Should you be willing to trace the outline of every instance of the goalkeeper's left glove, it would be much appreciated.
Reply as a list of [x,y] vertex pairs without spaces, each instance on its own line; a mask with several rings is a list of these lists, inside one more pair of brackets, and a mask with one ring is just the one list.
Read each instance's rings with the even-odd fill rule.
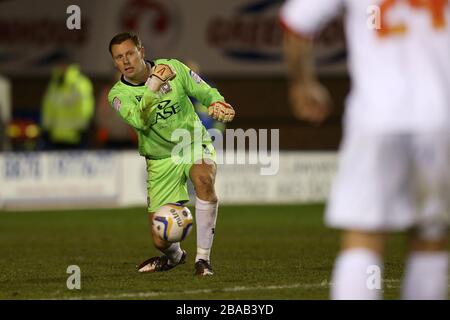
[[225,102],[221,101],[219,101],[212,103],[208,108],[208,113],[213,119],[224,122],[224,123],[232,121],[235,115],[235,111],[231,105]]

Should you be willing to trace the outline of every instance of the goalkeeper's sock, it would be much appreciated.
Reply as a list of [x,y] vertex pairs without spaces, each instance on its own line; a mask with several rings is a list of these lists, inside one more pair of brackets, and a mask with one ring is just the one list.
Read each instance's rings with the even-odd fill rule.
[[407,262],[405,275],[403,280],[402,293],[402,298],[408,300],[443,300],[447,298],[447,287],[449,260],[449,255],[447,251],[437,252],[425,252],[412,252],[408,258]]
[[[331,299],[336,300],[376,300],[382,298],[382,259],[378,254],[371,250],[364,248],[356,248],[346,250],[341,252],[335,261],[332,278]],[[379,274],[373,274],[379,269]]]
[[183,252],[181,249],[180,244],[179,242],[175,243],[172,243],[170,246],[163,250],[160,251],[165,254],[168,258],[168,264],[171,265],[175,265],[179,263],[182,256]]
[[218,202],[211,202],[202,200],[197,197],[196,199],[195,210],[197,237],[197,249],[196,262],[201,259],[206,261],[210,261],[210,254],[214,236],[216,222],[218,209]]

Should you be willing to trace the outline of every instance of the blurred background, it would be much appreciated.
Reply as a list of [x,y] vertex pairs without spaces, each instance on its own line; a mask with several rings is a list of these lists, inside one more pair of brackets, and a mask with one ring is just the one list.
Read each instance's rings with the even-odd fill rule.
[[[317,127],[295,119],[290,109],[287,93],[286,68],[283,62],[281,48],[282,34],[278,21],[278,11],[283,0],[233,0],[220,2],[204,0],[132,0],[90,1],[42,0],[38,3],[22,0],[2,0],[0,4],[0,60],[1,172],[0,203],[4,208],[20,206],[34,208],[37,199],[42,206],[45,198],[54,204],[88,203],[89,205],[123,203],[124,193],[130,192],[135,198],[125,203],[136,204],[145,203],[145,165],[136,153],[137,140],[135,133],[120,120],[106,101],[107,92],[118,78],[108,51],[108,44],[113,35],[122,31],[134,31],[138,33],[146,49],[147,58],[170,57],[179,59],[193,68],[208,82],[217,88],[237,111],[236,119],[226,127],[232,129],[279,129],[280,170],[276,176],[264,177],[245,166],[223,166],[225,180],[217,180],[225,201],[230,203],[272,201],[292,202],[305,201],[322,201],[328,190],[328,182],[334,172],[335,156],[341,137],[341,119],[344,100],[350,86],[346,70],[346,53],[341,20],[337,20],[321,33],[316,45],[316,59],[322,82],[331,90],[334,102],[334,113],[322,126]],[[208,128],[226,129],[204,116],[204,107],[196,104],[197,111]],[[123,186],[140,185],[140,190],[123,191]],[[91,199],[93,190],[104,196]],[[71,187],[62,187],[65,180]]]

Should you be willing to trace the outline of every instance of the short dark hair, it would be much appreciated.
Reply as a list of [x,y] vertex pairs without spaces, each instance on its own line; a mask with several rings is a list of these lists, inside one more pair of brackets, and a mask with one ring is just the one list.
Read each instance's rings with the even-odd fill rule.
[[111,40],[109,44],[109,51],[112,55],[112,46],[120,44],[127,40],[132,40],[139,50],[142,46],[141,40],[139,38],[135,33],[131,32],[121,32],[123,33],[116,34]]

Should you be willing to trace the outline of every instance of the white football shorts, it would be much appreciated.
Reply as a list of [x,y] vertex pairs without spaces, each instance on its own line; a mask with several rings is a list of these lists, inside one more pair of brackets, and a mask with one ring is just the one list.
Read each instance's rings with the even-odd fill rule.
[[448,228],[450,216],[450,133],[392,134],[364,134],[348,133],[343,140],[339,157],[338,172],[333,184],[326,212],[326,224],[331,227],[342,229],[361,231],[400,231],[415,227],[422,230],[426,237],[438,236]]

